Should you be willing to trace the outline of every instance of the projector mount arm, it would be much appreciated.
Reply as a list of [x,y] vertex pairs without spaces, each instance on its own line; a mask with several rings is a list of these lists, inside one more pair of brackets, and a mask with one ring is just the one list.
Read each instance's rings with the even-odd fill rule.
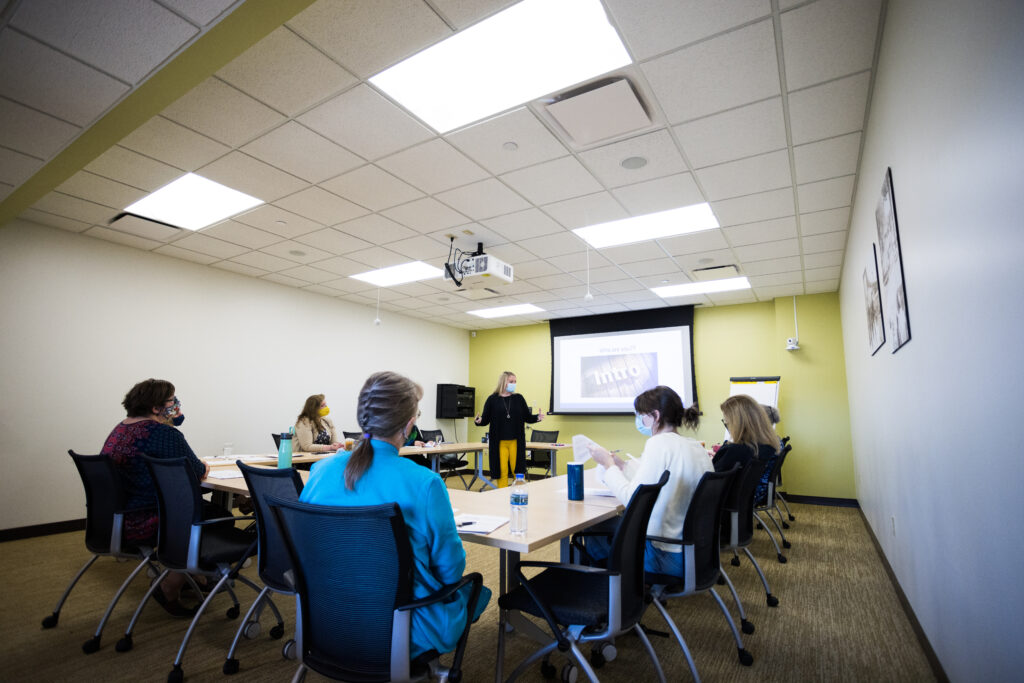
[[457,287],[461,287],[463,279],[463,265],[471,258],[484,254],[482,242],[477,242],[477,250],[474,252],[466,252],[460,249],[454,247],[455,236],[450,236],[450,249],[448,259],[444,267],[452,281],[456,284]]

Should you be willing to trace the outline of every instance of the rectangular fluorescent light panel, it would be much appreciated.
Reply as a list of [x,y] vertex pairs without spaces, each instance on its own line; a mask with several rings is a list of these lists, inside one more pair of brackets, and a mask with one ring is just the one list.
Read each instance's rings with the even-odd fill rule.
[[532,304],[521,304],[468,311],[468,313],[483,318],[494,318],[540,312],[544,312],[544,309],[538,307]]
[[618,34],[611,25],[599,0],[524,0],[517,4],[421,52],[370,78],[370,82],[440,133],[444,133],[629,64],[631,60]]
[[198,230],[264,203],[264,201],[192,173],[187,174],[125,208],[126,212],[185,229]]
[[389,287],[416,281],[438,278],[442,277],[444,271],[421,261],[415,261],[408,263],[387,267],[350,276],[350,277],[381,287]]
[[708,203],[703,203],[640,216],[622,219],[575,229],[572,231],[596,249],[703,231],[720,227]]
[[746,276],[682,284],[651,288],[651,291],[662,298],[667,298],[707,294],[712,293],[750,289],[750,284]]

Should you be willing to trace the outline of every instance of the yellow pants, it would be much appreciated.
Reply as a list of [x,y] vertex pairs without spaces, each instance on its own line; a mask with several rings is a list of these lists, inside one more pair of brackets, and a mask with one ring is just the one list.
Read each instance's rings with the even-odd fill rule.
[[498,488],[503,488],[508,486],[509,474],[515,472],[517,453],[517,440],[501,440],[499,444],[500,475],[496,483]]

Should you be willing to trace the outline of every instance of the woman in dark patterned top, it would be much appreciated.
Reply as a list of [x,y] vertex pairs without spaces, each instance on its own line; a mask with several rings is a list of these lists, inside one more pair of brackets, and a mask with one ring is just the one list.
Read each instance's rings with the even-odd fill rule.
[[[125,538],[131,544],[156,546],[158,525],[157,498],[155,485],[141,456],[146,455],[157,458],[185,458],[199,479],[206,478],[209,468],[197,458],[181,433],[173,426],[184,420],[180,403],[176,397],[174,385],[164,380],[149,379],[138,383],[126,395],[122,403],[128,416],[116,425],[106,440],[101,452],[109,457],[119,472],[126,491],[128,508],[142,508],[125,514]],[[192,617],[193,611],[182,606],[178,599],[185,577],[179,573],[172,573],[161,583],[161,589],[154,593],[155,599],[173,616]]]

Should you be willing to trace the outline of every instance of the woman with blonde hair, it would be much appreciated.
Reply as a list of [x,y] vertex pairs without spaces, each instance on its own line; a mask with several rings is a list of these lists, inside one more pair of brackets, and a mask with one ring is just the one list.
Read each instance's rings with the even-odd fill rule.
[[482,412],[475,417],[475,424],[482,426],[489,425],[488,438],[490,475],[500,489],[507,486],[510,473],[525,473],[525,423],[537,423],[545,418],[542,409],[536,416],[531,413],[524,397],[516,393],[517,381],[516,374],[508,370],[500,374],[496,390],[486,399]]
[[323,394],[316,394],[307,398],[295,424],[295,440],[293,446],[293,450],[301,452],[332,452],[343,448],[344,444],[338,441],[337,433],[332,421],[327,416],[330,411]]
[[[403,514],[414,559],[413,598],[424,598],[444,586],[460,580],[465,569],[465,552],[457,532],[453,512],[445,484],[438,474],[398,455],[418,415],[418,404],[423,394],[422,386],[395,372],[378,372],[368,378],[360,391],[357,408],[357,420],[363,435],[353,452],[342,451],[315,464],[299,501],[320,505],[357,506],[397,503]],[[466,608],[472,586],[467,586],[449,602],[437,603],[412,611],[410,654],[414,658],[430,650],[442,653],[453,651],[466,624]],[[484,586],[476,604],[475,620],[487,605],[491,592]]]
[[727,471],[737,464],[743,466],[753,458],[769,463],[777,455],[779,448],[779,440],[766,413],[760,404],[749,395],[742,394],[728,397],[721,405],[723,416],[723,423],[729,432],[730,440],[719,449],[713,459],[715,471]]

